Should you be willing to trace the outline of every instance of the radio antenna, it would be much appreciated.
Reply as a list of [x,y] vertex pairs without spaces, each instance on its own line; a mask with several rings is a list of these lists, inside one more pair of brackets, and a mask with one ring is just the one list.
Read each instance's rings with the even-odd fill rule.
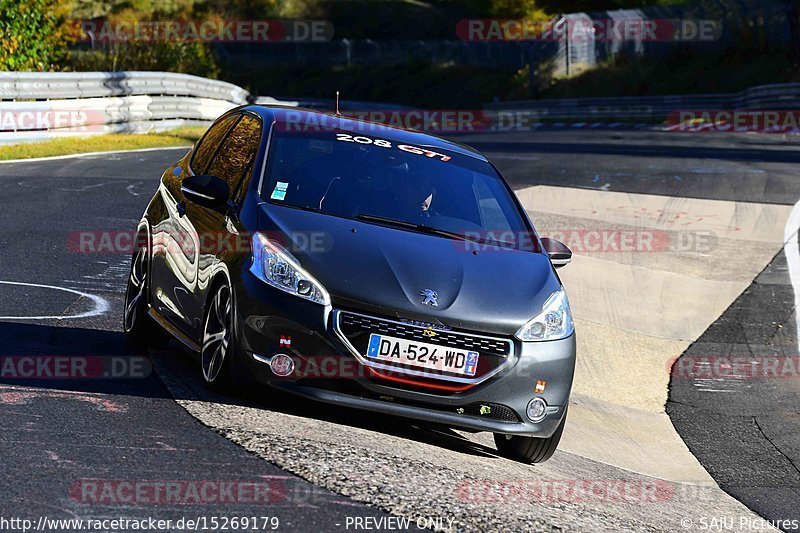
[[336,94],[336,103],[335,116],[341,116],[339,109],[339,92],[337,89]]

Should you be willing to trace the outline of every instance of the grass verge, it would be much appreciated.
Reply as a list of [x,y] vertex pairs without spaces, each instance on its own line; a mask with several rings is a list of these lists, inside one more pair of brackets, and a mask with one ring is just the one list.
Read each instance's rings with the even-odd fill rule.
[[25,159],[84,153],[176,146],[188,146],[194,143],[205,132],[206,128],[201,126],[187,126],[159,133],[135,134],[106,134],[87,137],[68,137],[37,142],[4,145],[0,145],[0,160]]

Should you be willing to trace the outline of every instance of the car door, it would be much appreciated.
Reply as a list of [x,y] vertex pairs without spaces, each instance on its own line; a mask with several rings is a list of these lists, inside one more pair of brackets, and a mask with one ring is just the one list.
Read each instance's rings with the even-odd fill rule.
[[[246,190],[242,185],[252,173],[255,158],[260,145],[262,129],[261,119],[249,113],[242,113],[214,155],[206,169],[201,173],[212,175],[222,179],[227,183],[230,191],[228,210],[217,210],[202,206],[186,199],[186,215],[191,221],[198,235],[199,250],[198,255],[196,277],[191,303],[186,306],[184,313],[192,326],[192,336],[198,339],[202,333],[203,310],[207,299],[210,283],[220,261],[230,254],[250,254],[249,240],[246,247],[241,245],[240,233],[242,229],[238,219],[238,207]],[[193,170],[200,174],[200,168],[195,169],[193,164]]]
[[195,173],[204,173],[229,132],[239,119],[240,114],[232,114],[223,117],[212,125],[186,158],[169,169],[163,176],[157,199],[160,206],[158,220],[151,220],[152,244],[151,275],[151,300],[153,305],[162,316],[185,333],[190,333],[194,330],[193,313],[187,311],[194,304],[198,280],[199,252],[199,237],[192,218],[187,212],[187,201],[181,190],[182,179]]

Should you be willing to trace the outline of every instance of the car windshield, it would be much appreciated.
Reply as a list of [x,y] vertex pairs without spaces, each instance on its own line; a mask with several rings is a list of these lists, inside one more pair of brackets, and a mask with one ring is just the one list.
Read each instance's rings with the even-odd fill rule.
[[478,158],[437,147],[407,144],[382,135],[365,135],[342,131],[308,132],[284,132],[273,132],[265,185],[260,193],[270,203],[414,231],[422,231],[446,237],[499,245],[529,251],[538,251],[537,240],[520,213],[507,188],[492,166]]

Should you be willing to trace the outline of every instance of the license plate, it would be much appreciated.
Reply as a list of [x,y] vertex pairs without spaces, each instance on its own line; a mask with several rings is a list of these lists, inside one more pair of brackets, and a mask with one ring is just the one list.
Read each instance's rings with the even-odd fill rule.
[[426,369],[471,376],[475,376],[479,357],[478,352],[457,349],[376,334],[371,334],[366,355],[373,359]]

